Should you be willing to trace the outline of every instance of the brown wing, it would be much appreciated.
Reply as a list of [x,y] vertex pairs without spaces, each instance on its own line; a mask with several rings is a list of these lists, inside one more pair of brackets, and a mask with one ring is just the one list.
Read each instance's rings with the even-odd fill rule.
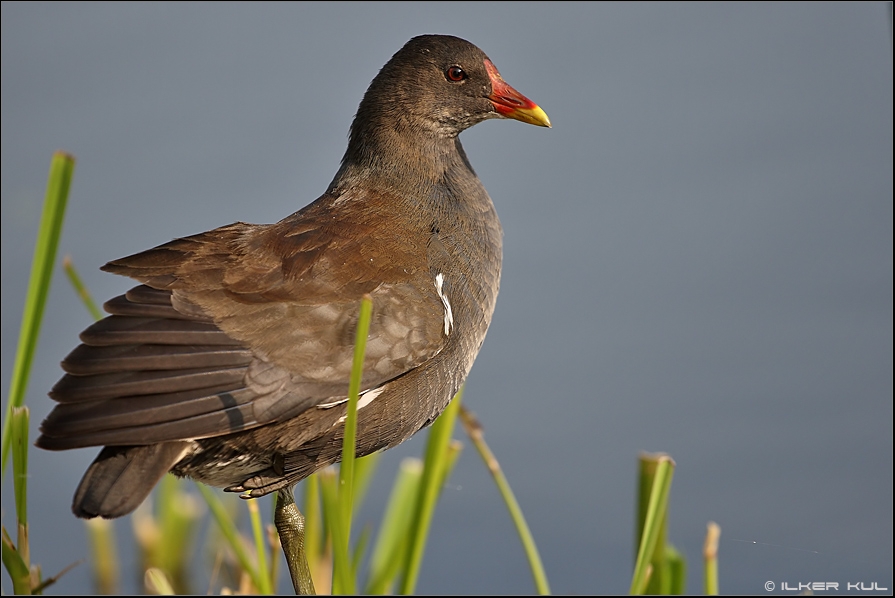
[[[81,345],[62,362],[67,373],[50,394],[59,404],[43,424],[39,446],[56,449],[96,445],[128,445],[217,436],[292,418],[312,406],[341,399],[347,393],[360,300],[365,293],[373,298],[374,312],[364,366],[363,389],[373,388],[431,359],[445,346],[444,307],[426,263],[428,230],[415,235],[403,229],[402,252],[397,254],[393,229],[359,211],[348,236],[336,236],[332,222],[319,217],[320,201],[274,225],[259,226],[238,223],[182,239],[107,265],[105,270],[130,276],[146,284],[105,304],[110,316],[84,331]],[[386,254],[393,256],[387,265],[381,261]]]

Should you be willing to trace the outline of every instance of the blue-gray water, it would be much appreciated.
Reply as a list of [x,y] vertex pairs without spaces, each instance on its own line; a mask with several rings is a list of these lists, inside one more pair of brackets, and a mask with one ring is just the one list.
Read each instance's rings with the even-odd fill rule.
[[[2,4],[2,388],[8,388],[49,159],[56,148],[74,153],[78,160],[60,252],[71,255],[97,300],[128,289],[130,281],[97,271],[105,261],[234,221],[274,222],[318,197],[338,167],[351,118],[370,79],[403,42],[420,33],[449,33],[469,39],[488,53],[508,82],[544,107],[555,126],[550,130],[493,120],[462,134],[465,149],[496,204],[506,232],[503,283],[492,328],[467,385],[466,404],[477,413],[525,511],[555,593],[626,592],[632,571],[635,462],[639,451],[667,451],[678,461],[671,496],[670,540],[690,559],[690,591],[701,592],[701,544],[708,520],[721,524],[720,584],[725,593],[765,593],[764,582],[850,582],[876,583],[892,592],[892,218],[892,47],[889,9],[884,3],[712,4],[423,3],[174,5],[152,4]],[[513,593],[533,590],[518,539],[483,467],[468,443],[439,505],[418,589],[423,593]],[[48,576],[86,555],[85,528],[69,512],[71,494],[95,450],[51,453],[31,451],[32,556]],[[27,398],[33,414],[32,435],[52,404],[45,394],[60,375],[58,364],[91,320],[60,273],[56,273]],[[379,518],[397,462],[422,451],[422,436],[388,453],[358,523]],[[90,572],[84,564],[65,576],[50,593],[90,593]],[[10,472],[3,479],[3,526],[14,528]],[[128,520],[117,525],[125,565],[135,558]],[[124,591],[141,591],[128,576]]]

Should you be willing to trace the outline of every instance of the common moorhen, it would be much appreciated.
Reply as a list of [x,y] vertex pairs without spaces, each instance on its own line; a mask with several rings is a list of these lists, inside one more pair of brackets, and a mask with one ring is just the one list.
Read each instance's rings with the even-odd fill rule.
[[131,277],[143,284],[104,304],[109,316],[83,331],[80,344],[61,364],[66,373],[49,394],[58,404],[42,424],[37,446],[52,450],[104,446],[76,489],[72,508],[77,517],[118,517],[134,511],[166,471],[255,498],[289,486],[340,459],[347,390],[360,302],[365,294],[373,299],[373,315],[364,364],[357,437],[357,456],[398,445],[439,416],[465,379],[482,344],[494,310],[501,269],[501,228],[493,203],[475,173],[457,137],[463,130],[489,118],[509,118],[549,128],[549,118],[539,107],[505,83],[490,59],[473,44],[452,36],[426,35],[413,38],[391,58],[371,83],[354,118],[342,164],[323,196],[274,225],[238,223],[174,241],[104,265],[103,270]]

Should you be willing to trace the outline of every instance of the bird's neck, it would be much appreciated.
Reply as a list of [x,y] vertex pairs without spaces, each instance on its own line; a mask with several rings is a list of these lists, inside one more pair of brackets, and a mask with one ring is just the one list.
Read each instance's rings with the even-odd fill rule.
[[476,176],[466,157],[458,138],[439,135],[432,131],[416,128],[406,120],[398,118],[378,125],[375,121],[360,124],[356,118],[349,137],[349,143],[340,168],[330,186],[330,193],[348,189],[360,184],[367,188],[379,188],[418,197],[427,195],[433,188],[448,184],[452,181],[478,181]]

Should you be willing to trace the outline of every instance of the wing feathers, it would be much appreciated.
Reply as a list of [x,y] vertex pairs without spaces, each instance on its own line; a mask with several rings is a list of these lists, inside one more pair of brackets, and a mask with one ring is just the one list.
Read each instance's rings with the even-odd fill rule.
[[92,325],[80,334],[81,341],[85,344],[94,346],[132,344],[181,344],[186,345],[195,344],[238,345],[239,343],[222,332],[210,322],[114,316],[109,316]]
[[116,297],[106,302],[103,307],[106,312],[113,315],[154,318],[168,318],[183,319],[184,315],[177,312],[171,305],[167,297],[165,297],[166,304],[152,303],[139,303],[130,298],[129,293],[124,295]]
[[105,308],[113,314],[90,327],[82,336],[85,342],[68,355],[62,365],[67,373],[54,387],[49,395],[59,403],[42,424],[38,446],[53,450],[99,445],[139,445],[222,436],[291,417],[336,394],[345,394],[348,384],[314,383],[258,357],[255,353],[219,330],[205,315],[184,315],[174,308],[172,292],[140,286],[109,302]]
[[41,425],[42,436],[38,440],[38,446],[52,450],[57,450],[106,444],[138,444],[198,438],[241,431],[259,425],[252,403],[257,394],[249,390],[220,387],[158,395],[125,397],[97,402],[64,404],[57,406]]
[[55,385],[50,393],[51,398],[61,403],[84,401],[92,401],[136,395],[162,394],[228,384],[240,384],[245,374],[245,367],[210,370],[201,368],[167,371],[130,371],[100,374],[92,376],[74,376],[68,373]]
[[39,443],[39,447],[51,450],[62,450],[99,445],[123,445],[130,444],[147,445],[179,440],[190,440],[243,431],[259,426],[258,422],[253,418],[251,405],[243,405],[174,421],[130,427],[118,427],[69,438],[49,438]]
[[117,427],[130,427],[152,424],[190,417],[239,404],[247,403],[251,398],[249,390],[224,387],[186,391],[161,395],[125,397],[104,401],[101,409],[97,409],[95,403],[70,403],[59,405],[43,422],[41,429],[45,434],[56,436],[71,436],[91,433]]
[[138,285],[125,293],[125,297],[131,302],[139,304],[147,304],[169,306],[171,293],[170,291],[157,289],[144,285]]
[[174,346],[168,345],[119,345],[95,347],[81,345],[71,352],[62,363],[62,367],[65,372],[76,375],[94,375],[113,372],[145,370],[172,370],[182,368],[214,368],[246,366],[252,361],[252,353],[245,348],[214,345]]

